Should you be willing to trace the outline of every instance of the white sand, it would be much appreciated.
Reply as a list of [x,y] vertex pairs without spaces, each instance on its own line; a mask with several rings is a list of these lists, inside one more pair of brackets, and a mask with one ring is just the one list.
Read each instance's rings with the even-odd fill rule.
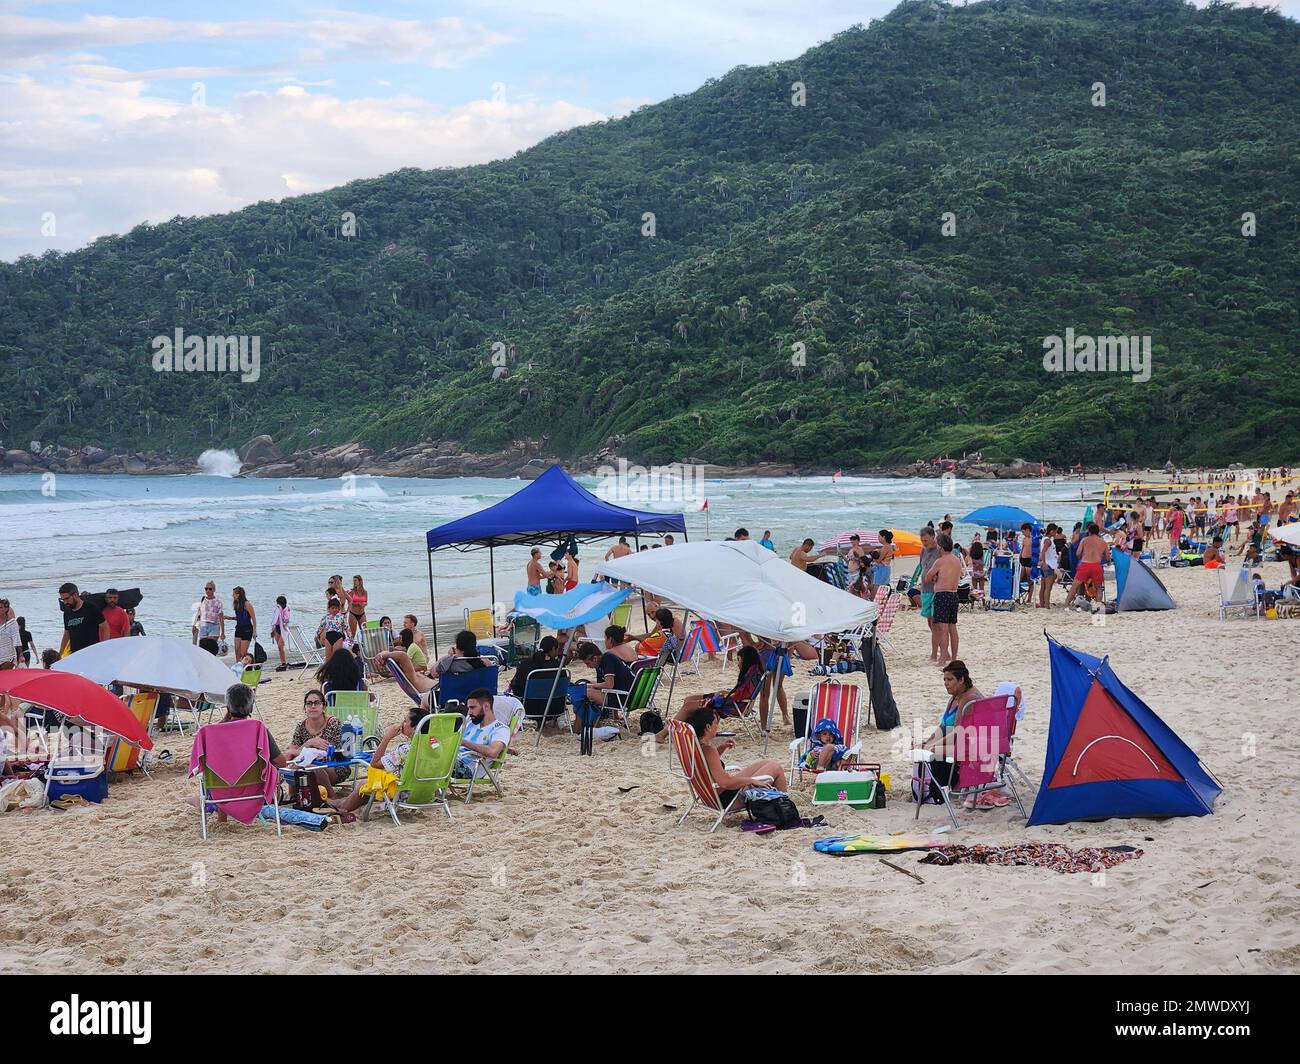
[[[0,815],[0,971],[472,971],[635,972],[639,971],[1294,972],[1300,969],[1297,798],[1300,621],[1218,621],[1215,575],[1198,568],[1160,572],[1181,608],[1177,612],[1117,615],[1096,627],[1085,614],[1035,610],[960,616],[961,654],[986,694],[1001,678],[1020,681],[1029,700],[1018,756],[1036,784],[1040,778],[1050,693],[1044,625],[1061,641],[1110,658],[1119,676],[1172,726],[1227,785],[1212,817],[1108,822],[1027,829],[1011,809],[964,814],[959,842],[1060,841],[1072,846],[1131,843],[1146,853],[1097,879],[1028,867],[924,867],[914,852],[891,858],[924,878],[922,885],[866,856],[831,858],[812,852],[813,831],[796,830],[760,837],[739,832],[737,817],[711,836],[701,816],[678,828],[664,802],[686,808],[686,786],[668,773],[665,755],[644,757],[635,738],[599,746],[592,758],[578,757],[574,740],[523,735],[505,776],[506,795],[454,806],[454,823],[437,810],[409,818],[400,828],[380,819],[316,833],[229,824],[202,843],[185,773],[190,742],[170,733],[161,742],[176,758],[153,776],[112,783],[110,801],[99,807]],[[945,697],[920,616],[905,612],[892,633],[891,678],[904,720],[932,725]],[[883,812],[830,811],[831,833],[910,831],[915,808],[906,801],[909,771],[888,735],[867,730],[864,754],[893,768],[895,801]],[[279,741],[288,741],[305,684],[274,673],[258,699]],[[707,669],[684,690],[726,686],[732,676]],[[394,720],[402,698],[383,685],[383,717]],[[920,824],[941,825],[943,810],[926,806]],[[803,667],[787,685],[793,696],[809,683]],[[1269,563],[1264,574],[1275,584],[1286,567]],[[758,756],[753,744],[742,744],[737,762]],[[808,794],[795,793],[804,814],[813,813]]]

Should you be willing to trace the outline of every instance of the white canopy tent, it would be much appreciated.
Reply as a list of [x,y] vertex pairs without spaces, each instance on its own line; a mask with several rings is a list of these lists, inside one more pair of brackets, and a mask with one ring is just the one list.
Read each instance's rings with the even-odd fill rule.
[[102,686],[114,683],[166,692],[191,699],[204,698],[216,704],[224,704],[227,689],[238,680],[235,674],[215,657],[184,639],[161,636],[140,636],[106,640],[71,654],[53,665],[53,669],[82,676]]
[[[632,585],[685,607],[688,621],[691,614],[726,624],[782,646],[818,635],[848,631],[874,622],[876,606],[809,575],[754,541],[707,541],[670,546],[597,563],[596,575]],[[770,719],[777,684],[772,682],[767,693],[766,719]],[[768,670],[779,675],[784,661],[784,650]],[[675,662],[667,700],[670,706],[678,668]]]
[[597,563],[596,573],[670,599],[703,618],[720,621],[777,643],[792,643],[817,635],[851,630],[873,622],[877,613],[874,605],[805,573],[780,556],[753,541],[703,542],[676,545]]

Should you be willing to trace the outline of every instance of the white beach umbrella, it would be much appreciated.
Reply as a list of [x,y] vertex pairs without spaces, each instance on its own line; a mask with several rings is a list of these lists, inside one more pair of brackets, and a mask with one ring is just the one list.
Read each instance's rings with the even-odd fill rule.
[[226,689],[236,681],[235,674],[215,657],[184,639],[161,636],[139,636],[106,640],[71,654],[54,665],[52,669],[82,676],[102,686],[114,683],[166,692],[192,699],[200,697],[224,705]]
[[720,621],[757,636],[785,643],[806,639],[813,635],[846,631],[871,622],[877,613],[874,605],[811,576],[755,541],[686,543],[630,555],[596,564],[596,573],[666,597],[705,618]]
[[1300,546],[1300,522],[1283,525],[1272,530],[1272,541],[1286,543],[1295,546]]

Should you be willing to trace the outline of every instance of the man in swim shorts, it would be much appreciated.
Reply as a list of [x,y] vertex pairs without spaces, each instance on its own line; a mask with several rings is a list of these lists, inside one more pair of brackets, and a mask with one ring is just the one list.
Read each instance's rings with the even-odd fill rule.
[[937,663],[944,664],[957,659],[958,641],[957,631],[958,615],[958,602],[957,591],[963,572],[962,560],[955,554],[953,541],[947,533],[940,533],[936,541],[941,555],[925,574],[934,582],[935,589],[932,598],[932,641],[937,643],[939,653]]
[[1099,526],[1093,521],[1087,528],[1087,534],[1080,542],[1078,548],[1079,561],[1067,603],[1073,602],[1079,590],[1086,589],[1088,601],[1103,602],[1105,582],[1103,563],[1111,558],[1110,547],[1101,535]]

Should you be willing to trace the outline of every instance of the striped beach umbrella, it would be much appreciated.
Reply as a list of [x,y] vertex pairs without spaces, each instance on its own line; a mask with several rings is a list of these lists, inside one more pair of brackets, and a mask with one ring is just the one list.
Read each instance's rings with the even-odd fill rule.
[[816,549],[820,552],[836,548],[846,551],[851,545],[851,536],[858,535],[862,546],[867,547],[879,547],[881,543],[878,532],[873,530],[857,529],[845,531],[827,540]]

